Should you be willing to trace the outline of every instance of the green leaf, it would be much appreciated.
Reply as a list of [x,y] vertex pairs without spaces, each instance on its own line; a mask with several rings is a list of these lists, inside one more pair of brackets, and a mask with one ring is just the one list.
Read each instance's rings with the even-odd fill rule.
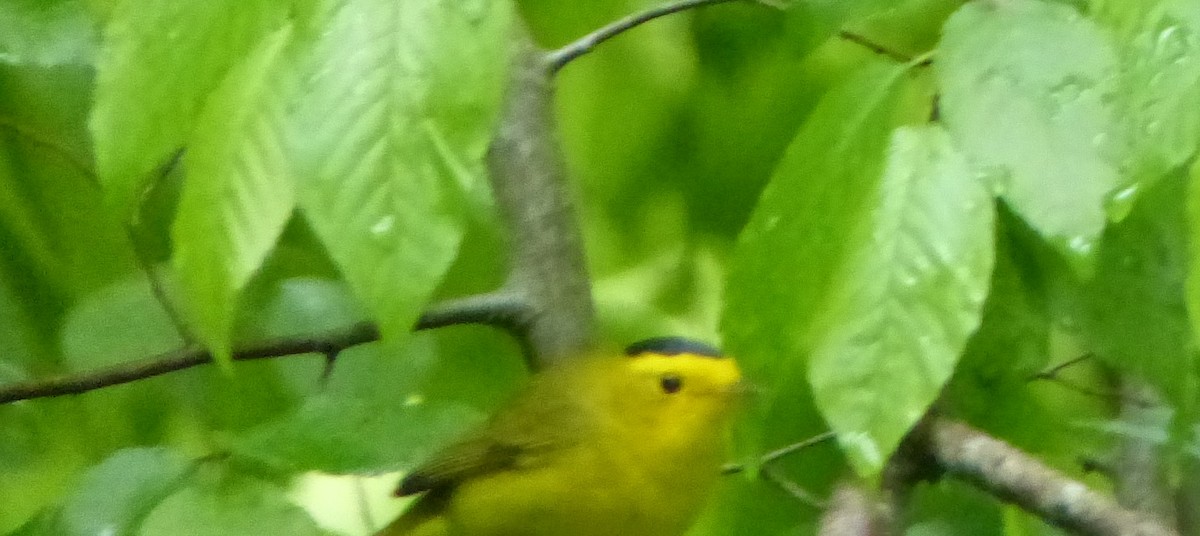
[[[91,78],[81,66],[52,68],[3,68],[4,87],[0,91],[0,137],[0,276],[13,296],[18,316],[28,328],[30,349],[49,358],[59,333],[61,317],[72,301],[133,269],[125,236],[100,209],[101,193],[88,169],[84,122]],[[20,359],[22,354],[6,354],[5,358]]]
[[294,182],[286,161],[282,129],[291,80],[281,67],[284,50],[292,31],[289,25],[265,38],[245,60],[234,68],[208,100],[198,120],[185,157],[187,173],[172,234],[175,250],[174,262],[189,304],[197,333],[219,363],[230,362],[231,334],[239,294],[270,252],[291,215],[295,202]]
[[91,536],[99,534],[120,535],[133,534],[141,520],[184,480],[193,466],[182,457],[164,447],[127,449],[119,451],[81,475],[75,475],[75,486],[58,505],[45,509],[10,536]]
[[[1121,55],[1121,86],[1116,95],[1118,108],[1130,144],[1129,153],[1122,172],[1135,187],[1156,180],[1171,170],[1186,163],[1195,154],[1200,138],[1200,88],[1200,5],[1186,0],[1152,0],[1121,5],[1124,9],[1101,9],[1096,17],[1114,28]],[[1115,219],[1121,219],[1128,211],[1136,191],[1128,191],[1114,197],[1110,209]]]
[[188,141],[208,94],[221,82],[229,68],[239,62],[264,36],[282,26],[288,3],[271,0],[230,0],[196,1],[155,0],[149,1],[124,1],[114,10],[104,31],[104,42],[97,64],[96,95],[90,123],[100,179],[105,185],[107,203],[123,221],[131,215],[144,187],[156,169]]
[[900,128],[894,134],[881,184],[866,206],[872,207],[851,233],[852,253],[837,275],[834,289],[824,304],[810,364],[810,376],[817,404],[835,431],[855,468],[863,475],[876,474],[903,436],[923,415],[952,374],[970,335],[979,324],[993,264],[993,208],[988,191],[979,183],[964,159],[941,128]]
[[430,447],[443,444],[464,430],[467,424],[480,422],[480,413],[464,406],[425,402],[419,395],[411,394],[409,399],[394,406],[381,406],[374,401],[342,396],[319,394],[306,401],[301,408],[277,422],[256,429],[235,444],[234,452],[243,459],[263,464],[275,470],[291,473],[314,470],[334,474],[370,473],[409,467],[432,454]]
[[463,232],[462,223],[447,200],[449,187],[465,177],[454,170],[481,160],[497,110],[507,64],[509,8],[503,1],[453,2],[430,0],[352,0],[345,2],[321,2],[305,37],[313,39],[310,54],[303,64],[304,100],[292,128],[302,210],[353,290],[379,324],[385,338],[397,339],[407,334],[426,301],[453,260]]
[[164,448],[137,448],[119,451],[84,474],[80,483],[66,500],[61,513],[61,522],[66,535],[129,534],[148,513],[181,482],[191,469],[191,464],[181,456]]
[[49,66],[70,63],[91,63],[96,33],[83,0],[8,0],[0,3],[0,28],[5,28],[0,34],[0,62]]
[[482,417],[479,413],[463,406],[430,399],[419,389],[432,356],[421,338],[413,338],[398,352],[383,351],[380,345],[368,345],[343,352],[322,392],[311,397],[297,410],[277,420],[247,431],[234,442],[233,451],[239,458],[261,464],[271,469],[287,473],[314,470],[339,474],[375,472],[407,467],[431,453],[430,448],[445,442]]
[[708,508],[687,533],[687,536],[725,536],[731,534],[748,534],[777,536],[807,534],[797,530],[796,526],[814,526],[817,522],[817,512],[811,508],[798,508],[795,498],[780,492],[772,483],[760,478],[751,479],[726,477],[720,481]]
[[1010,218],[1000,220],[994,270],[980,328],[971,338],[963,364],[977,366],[976,372],[991,379],[1013,376],[1022,380],[1042,369],[1050,357],[1050,316],[1045,295],[1046,289],[1038,272],[1038,265],[1027,257],[1031,254],[1021,248],[1032,244],[1020,243],[1013,235],[1018,231],[1012,227],[1020,224],[1011,217],[1011,213],[1006,213]]
[[1098,251],[1096,274],[1079,285],[1078,303],[1065,304],[1066,322],[1080,328],[1085,347],[1119,371],[1132,373],[1151,383],[1188,420],[1196,409],[1195,395],[1190,385],[1196,381],[1198,371],[1185,295],[1185,281],[1194,257],[1189,253],[1188,244],[1196,232],[1188,227],[1185,205],[1189,194],[1185,174],[1175,172],[1143,190],[1127,218],[1107,231]]
[[785,395],[794,396],[795,385],[805,381],[807,353],[811,350],[811,326],[850,247],[845,239],[846,230],[855,227],[868,209],[866,202],[879,181],[884,151],[900,99],[905,68],[881,63],[872,63],[829,91],[794,138],[738,240],[730,268],[722,326],[729,352],[737,357],[752,382],[766,391],[757,400],[765,412]]
[[941,85],[940,108],[944,122],[964,152],[993,177],[1004,200],[1040,234],[1086,272],[1094,245],[1106,223],[1104,205],[1111,192],[1126,184],[1118,174],[1119,153],[1123,146],[1114,118],[1113,100],[1116,90],[1117,58],[1104,32],[1069,7],[1027,0],[997,4],[967,3],[946,24],[935,64]]
[[346,328],[363,318],[363,313],[343,281],[316,277],[288,277],[272,278],[278,274],[264,273],[260,277],[263,284],[256,284],[243,298],[236,335],[238,340],[259,340],[333,331]]
[[1065,352],[1051,353],[1051,316],[1047,296],[1048,284],[1039,264],[1039,255],[1066,267],[1061,257],[1051,250],[1011,212],[1002,211],[997,221],[996,257],[990,289],[979,329],[970,338],[952,381],[942,395],[955,415],[1019,447],[1045,453],[1058,446],[1077,454],[1080,446],[1077,434],[1062,427],[1063,415],[1056,414],[1038,397],[1039,391],[1031,387],[1031,377],[1046,368],[1048,361]]
[[923,487],[915,493],[907,509],[907,522],[906,536],[951,536],[965,534],[976,536],[1021,536],[1021,533],[1004,532],[1002,513],[1005,505],[995,500],[991,496],[965,483],[952,479],[946,479]]
[[150,284],[142,274],[137,274],[85,296],[69,312],[62,327],[61,342],[62,353],[70,370],[89,370],[142,358],[178,348],[183,342],[167,314],[152,293]]
[[141,525],[139,536],[216,536],[266,534],[284,534],[292,536],[326,535],[303,510],[289,501],[283,490],[266,483],[236,476],[201,474],[191,484],[165,499],[149,515]]

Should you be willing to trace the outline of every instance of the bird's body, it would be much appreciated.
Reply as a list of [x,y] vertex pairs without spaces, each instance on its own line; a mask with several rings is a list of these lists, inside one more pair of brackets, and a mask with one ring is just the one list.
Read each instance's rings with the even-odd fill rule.
[[402,483],[398,494],[425,493],[411,509],[382,531],[379,536],[674,536],[683,534],[699,511],[717,478],[725,452],[725,427],[741,377],[731,359],[715,359],[715,352],[665,354],[661,349],[650,348],[630,357],[587,357],[542,373],[510,404],[496,413],[482,428],[447,447],[411,473]]

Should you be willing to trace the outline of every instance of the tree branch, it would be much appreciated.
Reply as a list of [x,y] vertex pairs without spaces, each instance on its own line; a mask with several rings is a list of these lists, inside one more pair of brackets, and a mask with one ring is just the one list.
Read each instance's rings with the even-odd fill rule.
[[836,488],[830,501],[831,505],[821,516],[818,533],[821,536],[872,536],[879,533],[874,503],[864,490],[851,484],[841,484]]
[[938,466],[947,473],[972,483],[1006,501],[1011,502],[1053,524],[1076,533],[1101,536],[1169,536],[1178,534],[1147,515],[1123,508],[1111,498],[1094,491],[1008,444],[963,424],[935,417],[928,428],[927,447]]
[[[213,362],[211,354],[194,344],[183,348],[140,360],[115,365],[97,370],[46,379],[21,382],[0,388],[0,404],[39,398],[83,393],[101,388],[128,383]],[[515,293],[501,292],[467,297],[436,304],[420,318],[414,329],[423,330],[453,325],[470,324],[489,325],[512,331],[523,329],[529,317],[527,303]],[[234,352],[233,361],[245,361],[314,353],[334,355],[347,348],[379,340],[377,326],[370,322],[361,322],[348,327],[314,336],[278,338],[246,346]]]
[[414,330],[427,330],[456,325],[471,324],[488,325],[518,334],[527,328],[532,319],[529,305],[524,297],[516,292],[506,291],[499,291],[448,300],[436,303],[427,309],[414,326]]
[[517,45],[499,125],[488,151],[487,163],[500,214],[508,229],[512,256],[508,287],[520,292],[528,300],[529,312],[525,342],[533,369],[579,353],[591,340],[594,317],[590,278],[587,272],[581,235],[567,184],[565,165],[554,122],[552,75],[545,67],[543,50],[537,49],[524,28],[518,28]]
[[665,4],[645,11],[625,17],[598,29],[556,50],[547,53],[546,58],[547,67],[552,75],[560,70],[571,61],[588,53],[601,43],[642,24],[661,17],[690,9],[711,5],[744,0],[683,0]]
[[[1152,439],[1131,434],[1121,437],[1113,473],[1116,499],[1122,506],[1165,519],[1176,519],[1176,514],[1171,494],[1172,487],[1167,481],[1163,460],[1163,448]],[[1169,429],[1169,422],[1163,422],[1165,403],[1152,386],[1130,374],[1121,374],[1117,379],[1121,395],[1120,420],[1134,428]]]

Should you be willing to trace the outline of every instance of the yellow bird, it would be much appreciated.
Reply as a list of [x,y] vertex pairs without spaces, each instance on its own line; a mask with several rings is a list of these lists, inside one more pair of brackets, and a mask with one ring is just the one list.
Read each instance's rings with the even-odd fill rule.
[[404,478],[395,495],[425,494],[407,511],[376,536],[680,536],[690,527],[716,481],[726,454],[726,426],[742,385],[738,366],[713,347],[688,339],[668,337],[645,340],[626,348],[626,356],[595,355],[570,361],[537,374],[521,393],[480,428],[438,452]]

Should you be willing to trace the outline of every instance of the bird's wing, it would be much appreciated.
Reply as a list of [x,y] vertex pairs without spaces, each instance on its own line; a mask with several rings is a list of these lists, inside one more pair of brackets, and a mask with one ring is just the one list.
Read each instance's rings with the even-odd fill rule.
[[542,386],[532,385],[530,389],[495,414],[481,429],[442,449],[407,475],[396,491],[396,496],[406,496],[426,491],[452,488],[463,480],[494,472],[539,466],[547,455],[578,442],[581,435],[581,419],[586,418],[576,398],[568,396],[542,396]]
[[440,515],[448,498],[448,492],[434,492],[421,497],[403,514],[382,529],[376,532],[374,536],[448,536],[449,530],[445,518]]

